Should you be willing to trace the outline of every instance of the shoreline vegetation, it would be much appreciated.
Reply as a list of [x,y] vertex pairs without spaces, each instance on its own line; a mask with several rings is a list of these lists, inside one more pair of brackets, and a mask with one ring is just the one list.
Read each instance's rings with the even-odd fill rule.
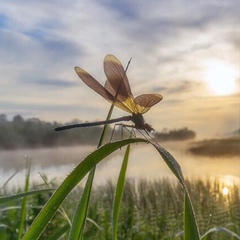
[[[64,131],[56,133],[53,129],[63,124],[56,122],[46,122],[36,118],[24,119],[20,114],[13,117],[12,121],[8,121],[6,114],[0,114],[0,150],[15,150],[19,149],[49,147],[47,148],[63,146],[72,146],[80,144],[83,145],[96,145],[98,141],[98,136],[100,136],[102,130],[101,126]],[[160,142],[173,141],[193,141],[189,143],[190,145],[187,151],[192,154],[202,156],[210,156],[214,157],[225,156],[239,156],[240,152],[240,136],[236,130],[236,135],[231,137],[198,141],[194,141],[196,137],[196,133],[186,127],[183,128],[170,130],[164,129],[160,132],[155,132],[153,136],[155,140]],[[115,136],[122,136],[122,128],[115,129]],[[76,120],[71,121],[65,124],[71,124],[82,121]],[[111,134],[109,134],[108,139],[111,139]]]

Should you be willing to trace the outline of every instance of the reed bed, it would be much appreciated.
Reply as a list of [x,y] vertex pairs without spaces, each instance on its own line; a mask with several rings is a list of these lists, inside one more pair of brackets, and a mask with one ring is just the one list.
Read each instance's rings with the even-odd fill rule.
[[[184,239],[181,234],[183,225],[183,199],[184,195],[181,184],[166,179],[162,179],[157,181],[151,181],[141,180],[139,181],[127,180],[123,196],[118,225],[118,239],[140,239]],[[227,228],[240,236],[240,192],[239,185],[235,184],[229,188],[229,194],[225,195],[222,191],[223,185],[218,179],[212,180],[199,180],[186,180],[194,207],[201,235],[202,235],[212,228]],[[112,206],[115,190],[115,184],[109,181],[104,185],[94,187],[91,198],[84,233],[84,239],[88,239],[105,240],[112,239]],[[83,191],[83,188],[77,186],[69,195],[62,206],[45,230],[40,239],[68,239],[68,229],[69,223],[66,216],[73,216],[73,206],[76,206]],[[19,226],[21,226],[21,213],[23,209],[22,202],[20,198],[1,206],[0,223],[1,227],[5,226],[6,239],[18,239]],[[50,196],[52,192],[40,192],[28,197],[27,204],[24,208],[27,208],[27,221],[24,223],[26,227],[30,225]],[[238,239],[222,233],[215,233],[204,239],[218,239],[216,240]],[[13,190],[2,188],[0,192],[1,196],[12,194],[12,191],[23,192],[24,189]],[[66,231],[58,237],[54,238],[56,230]],[[48,187],[54,188],[55,184],[51,182]],[[34,188],[40,188],[37,184]]]

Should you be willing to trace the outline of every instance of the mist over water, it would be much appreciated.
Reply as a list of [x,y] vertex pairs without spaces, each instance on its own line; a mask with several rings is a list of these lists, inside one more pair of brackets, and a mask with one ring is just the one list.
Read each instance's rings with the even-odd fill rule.
[[[25,170],[26,158],[31,159],[31,182],[44,182],[38,173],[46,174],[49,180],[55,179],[60,182],[69,174],[78,163],[91,152],[95,150],[95,146],[85,146],[65,147],[33,149],[28,149],[5,151],[0,151],[0,178],[2,185],[16,170],[20,170],[8,184],[10,186],[20,186],[24,185],[25,175]],[[219,178],[225,181],[225,179],[240,182],[239,176],[240,176],[239,157],[221,157],[219,158],[196,156],[186,152],[189,142],[167,142],[162,144],[175,158],[179,163],[182,169],[185,178]],[[155,180],[161,178],[167,178],[175,180],[175,176],[171,172],[157,151],[151,145],[137,144],[131,146],[130,158],[127,176],[129,179],[140,180],[138,179]],[[120,170],[125,149],[125,147],[111,155],[100,163],[97,167],[95,178],[95,185],[103,184],[110,180],[116,181]]]

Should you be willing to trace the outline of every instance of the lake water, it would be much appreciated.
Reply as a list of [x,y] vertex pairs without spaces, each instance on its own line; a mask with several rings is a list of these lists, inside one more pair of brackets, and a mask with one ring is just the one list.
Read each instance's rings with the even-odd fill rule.
[[[66,147],[18,150],[12,151],[0,151],[0,179],[2,186],[12,174],[18,170],[18,172],[7,185],[12,186],[24,186],[25,174],[24,166],[25,168],[26,158],[30,158],[32,163],[31,172],[31,182],[43,182],[39,173],[46,174],[49,180],[54,179],[61,181],[65,178],[82,159],[95,149],[94,146],[77,146],[73,147]],[[185,152],[188,147],[188,142],[168,142],[162,144],[175,158],[181,166],[185,178],[208,178],[213,179],[218,178],[226,184],[240,183],[240,161],[239,157],[220,157],[222,158],[199,157]],[[132,145],[128,170],[127,174],[128,178],[137,180],[142,179],[153,180],[163,178],[175,179],[175,177],[171,172],[159,154],[152,146],[143,144]],[[121,165],[125,149],[119,150],[98,165],[95,177],[95,184],[103,184],[109,180],[116,181]]]

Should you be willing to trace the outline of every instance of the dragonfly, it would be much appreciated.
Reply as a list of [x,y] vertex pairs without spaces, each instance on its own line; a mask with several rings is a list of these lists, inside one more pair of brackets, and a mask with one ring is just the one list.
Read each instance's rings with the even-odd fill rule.
[[90,88],[115,106],[131,114],[131,115],[121,117],[102,121],[81,123],[62,126],[55,128],[55,131],[60,131],[74,128],[95,126],[121,122],[124,121],[131,121],[135,124],[131,127],[148,132],[153,132],[154,130],[150,124],[146,123],[143,117],[143,114],[149,111],[151,107],[158,103],[163,99],[162,95],[153,93],[146,94],[142,94],[136,97],[133,96],[129,82],[126,73],[121,63],[118,58],[111,54],[108,54],[104,59],[104,71],[107,78],[103,87],[96,79],[83,69],[79,67],[75,67],[75,71],[82,81]]

